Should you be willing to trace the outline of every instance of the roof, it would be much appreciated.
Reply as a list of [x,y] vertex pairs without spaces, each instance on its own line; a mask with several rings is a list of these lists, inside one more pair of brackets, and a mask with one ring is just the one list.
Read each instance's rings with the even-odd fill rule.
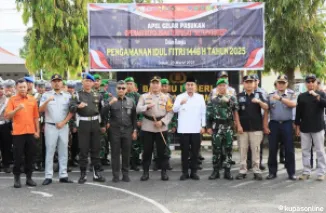
[[25,64],[25,60],[19,57],[0,47],[0,64]]

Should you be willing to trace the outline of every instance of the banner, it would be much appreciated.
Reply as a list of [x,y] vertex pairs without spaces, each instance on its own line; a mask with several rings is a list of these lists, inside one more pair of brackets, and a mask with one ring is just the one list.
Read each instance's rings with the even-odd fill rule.
[[89,41],[90,71],[173,71],[236,70],[262,70],[264,66],[264,3],[235,3],[227,4],[215,3],[209,4],[201,3],[199,4],[89,4]]

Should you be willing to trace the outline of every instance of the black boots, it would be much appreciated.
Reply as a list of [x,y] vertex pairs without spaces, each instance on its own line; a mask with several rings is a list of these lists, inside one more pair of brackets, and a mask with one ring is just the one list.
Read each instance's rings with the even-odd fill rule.
[[21,184],[20,175],[14,175],[14,188],[21,188]]
[[34,187],[38,185],[33,181],[31,177],[32,175],[31,174],[27,174],[26,177],[26,185],[32,187]]
[[209,180],[213,180],[218,179],[220,178],[219,169],[220,168],[214,168],[214,170],[210,176],[209,175]]
[[93,172],[93,181],[98,182],[105,182],[105,178],[103,177],[102,176],[100,172],[100,165],[96,165],[95,167],[94,165]]
[[232,175],[231,176],[231,171],[230,170],[232,169],[228,168],[225,168],[224,173],[224,179],[231,180],[233,180],[234,179]]
[[149,178],[149,171],[148,170],[144,170],[143,174],[140,180],[143,181],[147,181]]
[[84,184],[87,180],[86,168],[82,167],[84,168],[80,168],[81,172],[80,177],[78,181],[79,184]]
[[169,179],[168,175],[167,174],[166,169],[162,169],[161,174],[161,180],[166,181],[170,180]]

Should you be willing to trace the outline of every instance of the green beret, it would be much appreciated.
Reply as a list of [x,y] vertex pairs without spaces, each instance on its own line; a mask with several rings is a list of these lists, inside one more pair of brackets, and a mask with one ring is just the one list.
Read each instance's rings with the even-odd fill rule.
[[105,84],[104,85],[108,84],[108,81],[110,80],[106,79],[102,79],[102,80],[101,84]]
[[127,83],[128,82],[135,82],[133,77],[127,77],[124,81]]
[[98,74],[94,74],[93,76],[95,80],[101,80],[103,78]]
[[161,79],[161,84],[164,85],[168,85],[169,84],[169,80],[164,78],[165,79]]
[[228,84],[228,80],[223,78],[219,79],[216,83],[216,87],[217,86],[220,84],[225,83],[223,84]]

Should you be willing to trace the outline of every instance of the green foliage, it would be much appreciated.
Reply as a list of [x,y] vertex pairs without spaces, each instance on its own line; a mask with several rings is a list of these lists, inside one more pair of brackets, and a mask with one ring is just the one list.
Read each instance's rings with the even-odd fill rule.
[[[34,25],[28,31],[24,39],[26,44],[20,51],[20,55],[26,59],[26,67],[31,73],[35,73],[41,69],[51,73],[60,73],[65,76],[68,72],[71,77],[75,76],[88,66],[88,36],[87,3],[130,3],[134,0],[57,0],[16,0],[17,8],[23,12],[22,17],[24,23],[27,24],[30,19]],[[138,3],[143,2],[149,2],[149,0],[137,0]]]

